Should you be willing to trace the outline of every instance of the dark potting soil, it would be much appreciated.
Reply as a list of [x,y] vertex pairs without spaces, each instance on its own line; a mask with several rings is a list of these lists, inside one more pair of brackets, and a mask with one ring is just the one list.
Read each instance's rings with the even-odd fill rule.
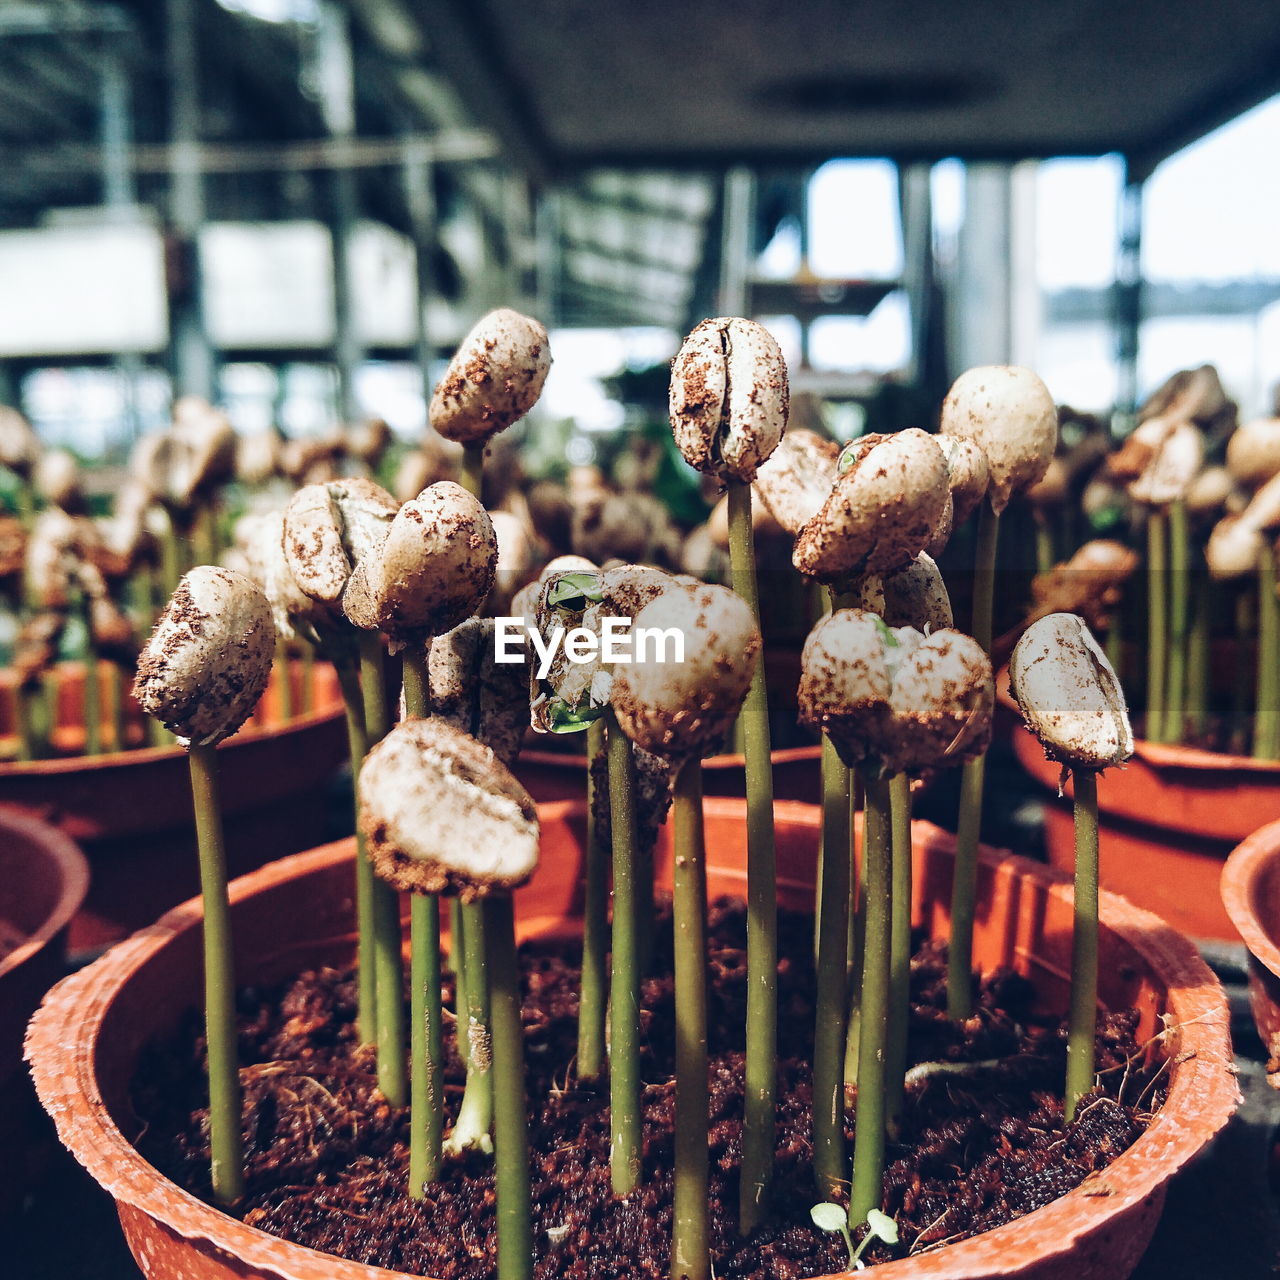
[[[239,1049],[244,1087],[247,1194],[238,1211],[245,1221],[273,1234],[357,1261],[446,1280],[487,1280],[497,1274],[492,1164],[481,1155],[454,1159],[421,1203],[406,1197],[408,1114],[390,1108],[377,1090],[373,1055],[354,1038],[355,988],[351,973],[320,969],[271,990],[245,990],[239,997]],[[1064,1131],[1060,1098],[1065,1066],[1065,1028],[1033,1014],[1030,983],[1008,970],[984,980],[977,1014],[960,1029],[945,1018],[945,950],[926,942],[912,961],[911,1062],[999,1063],[932,1075],[911,1086],[902,1129],[889,1149],[883,1207],[898,1223],[901,1244],[892,1250],[877,1244],[864,1256],[873,1262],[915,1253],[992,1229],[1057,1198],[1109,1164],[1140,1135],[1163,1100],[1162,1070],[1134,1040],[1137,1017],[1131,1010],[1101,1017],[1096,1050],[1102,1083]],[[583,1084],[574,1077],[579,946],[542,942],[522,947],[534,1224],[539,1279],[667,1278],[671,1227],[674,1016],[670,919],[666,916],[656,940],[653,978],[643,989],[645,1150],[643,1186],[623,1202],[610,1194],[607,1083]],[[745,916],[740,902],[719,902],[710,918],[710,1207],[715,1276],[737,1280],[800,1280],[846,1269],[843,1239],[815,1229],[808,1213],[817,1200],[811,1168],[811,1081],[808,1057],[814,1019],[811,926],[807,917],[784,914],[780,920],[778,1115],[773,1217],[743,1242],[736,1234],[745,998]],[[199,1018],[193,1011],[178,1034],[144,1054],[134,1086],[142,1153],[166,1175],[202,1197],[209,1198],[206,1092]],[[464,1079],[447,1014],[447,1117],[456,1115]],[[855,1114],[845,1119],[851,1154]]]

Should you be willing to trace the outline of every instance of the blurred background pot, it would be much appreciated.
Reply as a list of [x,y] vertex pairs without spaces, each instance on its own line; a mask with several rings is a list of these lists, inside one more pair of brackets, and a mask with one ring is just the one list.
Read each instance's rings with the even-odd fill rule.
[[[1236,941],[1236,931],[1218,892],[1224,861],[1236,845],[1280,814],[1280,763],[1138,739],[1133,757],[1126,765],[1099,775],[1098,792],[1103,853],[1100,870],[1102,886],[1161,916],[1180,931],[1200,940]],[[1008,691],[1007,673],[1002,671],[997,685],[1000,702],[1016,716],[1012,745],[1020,764],[1045,791],[1044,819],[1046,851],[1051,864],[1067,872],[1075,865],[1071,782],[1059,796],[1060,766],[1047,760],[1038,741],[1023,726]]]
[[1249,951],[1249,993],[1254,1022],[1268,1054],[1268,1081],[1280,1089],[1280,821],[1273,821],[1247,837],[1228,858],[1221,875],[1221,898],[1226,911]]
[[[0,803],[19,807],[58,826],[82,847],[94,871],[89,894],[71,925],[70,947],[76,953],[120,939],[197,891],[198,877],[186,752],[172,744],[90,756],[68,755],[26,763],[0,763]],[[278,672],[245,729],[219,748],[231,874],[246,872],[271,858],[311,847],[329,835],[327,794],[334,771],[346,757],[347,741],[340,693],[331,666],[317,662],[314,671],[314,710],[283,720]],[[70,751],[82,747],[84,668],[79,664],[61,664],[57,669],[58,724],[53,742]],[[14,703],[12,680],[0,687],[0,734],[13,733]],[[292,667],[293,707],[301,707],[302,664]],[[130,698],[130,718],[141,726],[141,714]],[[106,664],[99,671],[105,702]]]
[[25,1184],[33,1122],[40,1119],[30,1082],[22,1066],[22,1037],[27,1023],[45,993],[65,973],[67,926],[85,897],[90,875],[84,856],[64,832],[19,812],[0,807],[0,1153],[0,1215],[13,1206]]
[[[131,1147],[128,1087],[142,1044],[170,1029],[199,996],[200,904],[190,901],[55,988],[33,1021],[26,1046],[39,1094],[69,1149],[115,1200],[129,1245],[147,1277],[374,1280],[393,1273],[336,1259],[265,1234],[219,1212],[163,1178]],[[1236,1105],[1225,997],[1193,947],[1160,920],[1110,895],[1102,895],[1101,996],[1110,1005],[1134,1005],[1142,1014],[1139,1037],[1154,1034],[1165,1014],[1176,1028],[1167,1101],[1159,1119],[1106,1173],[1106,1195],[1084,1186],[1004,1228],[879,1269],[883,1276],[927,1278],[1128,1276],[1151,1238],[1169,1179],[1223,1127]],[[237,973],[242,982],[268,983],[307,966],[350,963],[353,949],[351,841],[277,861],[238,881],[232,888]],[[1011,964],[1033,977],[1046,1004],[1064,1007],[1071,940],[1071,894],[1063,876],[1025,860],[986,853],[981,861],[975,954],[982,967]],[[585,822],[582,804],[569,802],[542,806],[544,860],[534,881],[516,896],[524,936],[572,929],[581,895]],[[779,902],[801,910],[811,905],[820,816],[811,806],[782,802],[777,807]],[[934,934],[946,930],[954,844],[951,837],[923,821],[915,828],[916,921]],[[745,879],[745,808],[742,801],[710,797],[706,803],[709,892],[741,894]],[[671,844],[665,834],[657,856],[660,878],[669,884]]]

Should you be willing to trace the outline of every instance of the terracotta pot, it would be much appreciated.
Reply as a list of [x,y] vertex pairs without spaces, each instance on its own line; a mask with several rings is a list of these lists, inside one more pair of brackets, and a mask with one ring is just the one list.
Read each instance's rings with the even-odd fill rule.
[[[89,895],[71,927],[72,950],[96,947],[123,937],[197,891],[198,878],[186,755],[177,745],[0,765],[0,803],[17,806],[56,824],[82,846],[94,870]],[[334,769],[346,758],[347,742],[340,693],[330,665],[315,664],[315,711],[281,722],[277,673],[249,723],[219,750],[231,875],[253,869],[273,857],[311,847],[327,836],[325,795]],[[57,669],[59,730],[56,739],[70,749],[83,743],[83,666],[66,663]],[[14,703],[11,672],[0,683],[0,732],[12,732]],[[301,668],[293,665],[294,706],[300,705]],[[107,671],[100,667],[104,708]],[[141,713],[132,705],[130,715],[141,728]]]
[[[199,998],[199,904],[189,902],[55,988],[31,1024],[27,1047],[39,1096],[74,1155],[115,1199],[129,1243],[146,1276],[312,1280],[389,1280],[393,1273],[326,1256],[255,1230],[215,1210],[163,1178],[136,1153],[125,1134],[132,1124],[127,1089],[142,1043],[167,1029]],[[1109,1004],[1134,1005],[1143,1014],[1139,1038],[1153,1034],[1163,1013],[1178,1027],[1166,1106],[1153,1126],[1091,1186],[983,1236],[878,1269],[883,1276],[928,1278],[1128,1276],[1152,1236],[1168,1180],[1223,1127],[1237,1103],[1224,994],[1192,946],[1159,920],[1108,894],[1102,902],[1102,998]],[[351,848],[349,841],[273,863],[232,886],[237,971],[242,981],[271,982],[308,965],[349,962],[352,953]],[[1045,1001],[1061,1008],[1065,1002],[1071,930],[1070,891],[1059,875],[1022,859],[986,854],[979,870],[984,910],[976,926],[976,955],[984,967],[1008,962],[1033,976]],[[581,804],[561,803],[542,807],[544,862],[533,883],[516,898],[524,935],[564,928],[580,898],[585,821]],[[812,807],[783,802],[777,806],[781,903],[801,908],[811,901],[819,819]],[[916,919],[935,933],[946,929],[954,841],[934,826],[916,824]],[[710,893],[740,893],[744,882],[744,804],[714,797],[706,802]],[[665,838],[656,862],[669,880],[671,849]]]
[[[585,794],[585,756],[577,752],[524,749],[513,769],[536,801],[577,800]],[[814,745],[773,751],[771,757],[775,799],[819,803],[821,791],[820,765],[821,747]],[[745,759],[740,753],[711,756],[703,762],[704,794],[739,798],[745,795]]]
[[1280,821],[1274,821],[1253,833],[1230,855],[1221,873],[1221,895],[1226,912],[1250,952],[1250,1002],[1256,1026],[1270,1059],[1268,1081],[1280,1089]]
[[[1218,886],[1224,861],[1233,848],[1248,835],[1280,815],[1280,763],[1137,740],[1134,757],[1122,768],[1109,770],[1099,778],[1098,795],[1103,845],[1101,880],[1103,886],[1162,916],[1175,928],[1196,938],[1235,941],[1236,932],[1222,904]],[[1040,745],[1019,721],[1013,732],[1013,747],[1021,764],[1048,792],[1045,810],[1046,846],[1050,863],[1067,871],[1074,865],[1074,836],[1069,782],[1064,796],[1058,796],[1061,767],[1047,760]],[[1017,712],[1007,688],[1007,672],[1001,672],[998,685],[1001,703]]]
[[65,972],[67,925],[85,897],[90,875],[84,857],[65,833],[20,812],[0,808],[0,936],[5,944],[0,950],[0,1152],[0,1212],[16,1203],[25,1183],[25,1158],[32,1122],[39,1115],[27,1076],[22,1070],[22,1040],[25,1027],[44,994]]

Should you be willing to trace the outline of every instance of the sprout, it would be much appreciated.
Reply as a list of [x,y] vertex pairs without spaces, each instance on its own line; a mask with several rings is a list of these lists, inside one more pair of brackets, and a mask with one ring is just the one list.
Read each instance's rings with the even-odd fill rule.
[[880,608],[870,602],[863,603],[863,607],[880,614],[891,627],[908,626],[926,633],[952,627],[954,619],[949,595],[936,563],[930,555],[922,551],[908,567],[879,578]]
[[1030,730],[1035,734],[1049,757],[1071,768],[1102,769],[1125,762],[1135,748],[1124,695],[1108,659],[1080,618],[1072,614],[1052,614],[1031,625],[1019,641],[1010,660],[1010,689]]
[[235,733],[251,713],[267,686],[276,635],[270,607],[261,590],[246,576],[227,569],[200,565],[185,576],[158,622],[140,658],[134,692],[144,711],[162,722],[181,742],[196,747],[211,746]]
[[304,486],[294,495],[284,513],[284,551],[292,573],[300,588],[315,600],[328,603],[340,602],[355,565],[382,542],[400,506],[389,494],[368,480],[353,479]]
[[943,403],[940,433],[968,440],[980,447],[988,460],[990,477],[989,496],[994,514],[1001,514],[1012,497],[1042,479],[1053,457],[1058,440],[1058,416],[1052,398],[1041,379],[1030,370],[1015,366],[988,366],[971,369],[956,380]]
[[1226,452],[1226,468],[1235,482],[1248,489],[1256,489],[1280,471],[1280,417],[1253,420],[1238,427],[1228,438]]
[[1205,555],[1211,575],[1219,581],[1242,577],[1255,571],[1259,558],[1266,546],[1265,538],[1259,529],[1242,515],[1226,515],[1213,529],[1206,546]]
[[401,721],[367,755],[359,778],[360,822],[376,872],[399,891],[422,893],[456,892],[464,901],[474,901],[497,891],[508,892],[526,883],[536,869],[538,853],[538,820],[532,799],[490,749],[446,722],[434,719]]
[[1127,486],[1133,500],[1150,507],[1166,507],[1184,498],[1203,462],[1204,442],[1201,431],[1193,423],[1153,417],[1140,424],[1126,443],[1124,451],[1133,446],[1146,453],[1136,475]]
[[853,442],[840,456],[836,483],[821,511],[800,530],[792,558],[798,570],[827,583],[840,582],[866,574],[890,572],[907,566],[931,539],[944,514],[949,495],[947,466],[934,437],[914,428],[891,435],[870,435]]
[[535,320],[503,307],[484,316],[463,340],[431,399],[429,415],[431,426],[446,439],[467,445],[481,445],[526,415],[539,398],[552,361],[546,329]]
[[758,469],[753,487],[762,505],[786,532],[795,535],[821,510],[836,480],[836,469],[841,450],[836,443],[809,430],[801,428],[788,430],[772,454]]
[[477,611],[493,588],[498,552],[494,528],[483,506],[457,483],[440,481],[400,508],[375,552],[360,558],[343,595],[344,611],[353,622],[366,629],[376,627],[397,642],[443,634]]
[[789,386],[786,366],[776,340],[762,325],[746,319],[721,317],[704,320],[688,336],[673,361],[670,387],[669,408],[675,443],[688,463],[701,472],[749,483],[784,438],[789,408]]
[[673,760],[702,757],[719,745],[742,704],[762,643],[750,609],[741,598],[725,587],[700,585],[674,587],[647,605],[635,616],[634,631],[650,628],[683,638],[684,662],[673,661],[669,645],[654,645],[614,672],[612,700],[618,720],[628,737],[645,749]]
[[83,508],[84,500],[79,464],[71,453],[64,449],[53,449],[42,454],[35,465],[34,476],[34,488],[48,505],[70,512],[78,512]]
[[968,518],[987,494],[990,483],[990,466],[982,446],[974,440],[955,435],[942,434],[936,439],[942,451],[948,468],[948,480],[953,502],[953,524],[959,526]]

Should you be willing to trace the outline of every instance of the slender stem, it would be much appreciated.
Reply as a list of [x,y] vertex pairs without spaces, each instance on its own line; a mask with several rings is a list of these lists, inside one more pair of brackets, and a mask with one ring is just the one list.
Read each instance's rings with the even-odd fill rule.
[[886,1062],[886,1117],[889,1131],[896,1134],[901,1120],[909,1048],[912,902],[912,836],[911,823],[912,801],[909,776],[898,773],[888,783],[891,818],[891,925],[889,999]]
[[1192,619],[1188,647],[1187,690],[1187,718],[1191,740],[1198,744],[1203,744],[1208,730],[1210,637],[1213,606],[1210,581],[1205,573],[1197,571],[1192,577]]
[[[357,855],[355,877],[357,933],[357,1021],[361,1042],[370,1044],[376,1041],[376,979],[373,938],[374,930],[373,895],[376,878],[371,863],[366,855],[364,837],[356,822]],[[344,703],[353,791],[358,794],[359,771],[368,747],[365,725],[365,711],[357,668],[352,662],[337,662],[335,670]]]
[[1056,563],[1053,532],[1048,515],[1038,511],[1034,515],[1035,529],[1036,565],[1037,574],[1045,574],[1051,571]]
[[510,895],[496,894],[485,901],[484,909],[491,954],[494,1120],[498,1245],[498,1280],[529,1280],[533,1273],[532,1216],[519,971],[515,937],[513,904]]
[[611,1182],[615,1196],[630,1195],[639,1183],[642,1157],[642,1137],[640,1055],[640,940],[638,935],[636,833],[632,746],[609,711],[607,740],[614,894],[612,946],[613,959],[610,1004],[610,1068]]
[[[777,1042],[777,972],[778,968],[776,862],[769,713],[763,656],[759,656],[739,718],[744,740],[747,822],[747,989],[744,1107],[739,1232],[747,1236],[759,1223],[768,1203],[774,1157]],[[760,610],[752,523],[750,482],[728,481],[729,546],[733,588],[747,603],[759,624]]]
[[993,613],[999,530],[999,518],[986,501],[981,504],[976,538],[975,571],[973,598],[972,631],[973,636],[990,654],[993,629]]
[[843,1132],[845,1035],[848,993],[847,979],[848,919],[850,895],[850,833],[849,770],[840,759],[829,739],[824,736],[822,749],[823,823],[820,857],[821,891],[814,1039],[813,1082],[813,1124],[814,1170],[819,1197],[830,1200],[847,1179],[847,1167]]
[[850,1227],[862,1225],[871,1209],[881,1207],[886,1138],[885,1085],[890,969],[891,921],[891,822],[888,780],[867,775],[866,784],[864,851],[866,867],[866,925],[861,1003],[861,1031],[853,1175],[849,1211]]
[[85,733],[84,754],[88,756],[96,756],[102,753],[102,711],[98,661],[96,650],[91,644],[85,654],[82,702],[82,715]]
[[126,750],[128,746],[128,736],[124,674],[120,666],[115,662],[110,662],[108,669],[108,683],[109,713],[112,726],[113,749],[118,752]]
[[1277,704],[1280,687],[1280,602],[1277,598],[1276,555],[1272,543],[1267,540],[1258,560],[1258,652],[1256,712],[1253,754],[1256,759],[1275,759],[1280,753],[1280,708]]
[[483,464],[485,449],[485,442],[464,442],[460,481],[461,485],[479,501],[483,502],[482,491]]
[[[409,1194],[414,1199],[422,1198],[424,1183],[439,1178],[442,1156],[443,1100],[443,1057],[441,1020],[440,906],[437,894],[411,894],[410,937],[411,968],[410,979],[410,1153]],[[428,676],[424,647],[412,646],[404,652],[403,673],[406,713],[409,718],[424,718],[428,712]]]
[[163,595],[166,599],[172,596],[182,576],[182,551],[171,513],[166,508],[160,508],[164,513],[163,529],[159,536],[160,548],[160,560],[161,588]]
[[480,902],[462,904],[466,1014],[465,1026],[459,1017],[459,1048],[466,1053],[466,1082],[463,1099],[454,1129],[446,1146],[451,1153],[472,1149],[489,1150],[493,1110],[492,1053],[489,959],[486,943],[486,917]]
[[409,1197],[421,1199],[424,1184],[439,1178],[442,1160],[443,1099],[443,1066],[439,897],[434,894],[412,894],[411,899],[411,1012],[410,1143]]
[[285,637],[277,636],[275,651],[276,684],[278,696],[279,717],[282,723],[291,720],[294,714],[294,702],[292,682],[292,667],[290,655],[290,647]]
[[1185,504],[1177,500],[1169,508],[1169,654],[1167,670],[1168,685],[1163,726],[1166,740],[1180,743],[1185,731],[1184,714],[1187,674],[1187,659],[1189,580],[1189,528]]
[[212,1188],[215,1199],[223,1206],[234,1204],[243,1194],[243,1163],[241,1129],[241,1100],[235,1024],[235,1000],[224,838],[221,816],[216,749],[211,746],[193,746],[188,755],[196,829],[204,916],[202,933],[205,980],[205,1013],[210,1105],[209,1116]]
[[461,903],[455,896],[449,899],[449,965],[454,973],[455,985],[455,1020],[460,1026],[462,1016],[466,1008],[466,1002],[464,978],[464,921]]
[[[864,792],[860,770],[850,770],[851,831],[855,832],[851,844],[851,923],[847,965],[848,1011],[845,1035],[844,1074],[845,1095],[847,1100],[856,1092],[861,1019],[860,1010],[861,967],[865,938],[865,859],[858,856],[855,815],[863,806]],[[865,847],[865,823],[863,829],[863,842]]]
[[674,803],[675,842],[673,884],[673,908],[675,937],[676,1079],[674,1151],[674,1207],[671,1280],[710,1280],[708,1201],[708,1091],[706,925],[706,880],[702,801],[701,761],[695,757],[682,762],[676,777]]
[[19,734],[19,761],[25,763],[35,761],[40,755],[40,741],[36,721],[36,710],[41,688],[38,683],[22,683],[16,691],[18,728]]
[[1165,710],[1167,703],[1167,623],[1168,617],[1166,588],[1168,561],[1165,514],[1160,509],[1151,509],[1147,516],[1148,554],[1148,664],[1146,734],[1148,740],[1158,743],[1165,741]]
[[[370,882],[375,990],[375,1019],[379,1085],[384,1095],[393,1106],[403,1106],[406,1100],[405,1012],[403,998],[403,958],[398,894],[387,884],[375,875]],[[367,742],[370,746],[381,740],[389,728],[381,636],[375,632],[360,632],[362,684]]]
[[1105,642],[1105,653],[1110,664],[1123,685],[1122,673],[1124,669],[1124,638],[1121,609],[1117,608],[1107,632]]
[[1234,607],[1235,645],[1236,660],[1232,710],[1231,739],[1232,751],[1243,751],[1249,735],[1249,705],[1255,691],[1250,682],[1250,674],[1247,657],[1254,641],[1254,616],[1252,594],[1243,583],[1237,586]]
[[[972,994],[971,990],[973,925],[976,907],[977,849],[980,834],[985,775],[985,755],[963,765],[957,830],[948,961],[948,1015],[959,1022],[972,1014]],[[973,636],[989,654],[991,650],[993,626],[993,606],[998,548],[999,518],[985,501],[981,506],[977,534],[972,627]]]
[[1072,1122],[1080,1098],[1092,1088],[1095,1075],[1094,1057],[1096,1024],[1098,972],[1098,823],[1096,774],[1087,769],[1074,769],[1073,773],[1076,864],[1075,873],[1072,965],[1065,1101],[1065,1120]]
[[583,948],[578,1022],[577,1067],[580,1080],[594,1080],[602,1073],[605,1063],[605,1026],[608,995],[609,905],[609,853],[603,848],[595,819],[596,761],[606,752],[604,720],[597,720],[587,728],[587,829]]

